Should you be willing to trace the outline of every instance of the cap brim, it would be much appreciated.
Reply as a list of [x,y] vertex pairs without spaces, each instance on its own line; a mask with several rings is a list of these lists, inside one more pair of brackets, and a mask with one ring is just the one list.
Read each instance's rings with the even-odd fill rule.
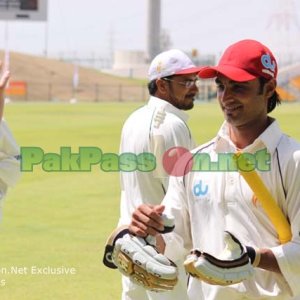
[[199,73],[199,71],[204,67],[193,67],[185,69],[175,72],[174,75],[181,75],[190,74]]
[[258,77],[249,73],[242,69],[230,66],[222,65],[223,66],[211,67],[207,67],[201,68],[198,74],[199,78],[212,78],[216,77],[219,73],[226,77],[227,77],[232,80],[240,82],[253,80]]

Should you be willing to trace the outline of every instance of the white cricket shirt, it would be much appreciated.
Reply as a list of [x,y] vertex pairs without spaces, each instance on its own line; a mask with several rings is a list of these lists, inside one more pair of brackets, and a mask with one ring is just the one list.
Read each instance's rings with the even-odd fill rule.
[[[170,179],[168,192],[163,202],[166,206],[166,213],[174,216],[176,221],[175,232],[164,236],[167,245],[165,254],[172,259],[176,259],[179,254],[186,255],[193,247],[217,256],[224,249],[223,234],[224,230],[230,231],[239,239],[242,244],[258,248],[270,248],[276,257],[283,276],[275,273],[256,268],[254,277],[241,283],[225,287],[210,285],[191,278],[189,286],[189,295],[191,300],[198,300],[203,292],[205,300],[271,299],[282,300],[289,299],[300,294],[300,192],[299,188],[300,178],[300,144],[281,132],[275,120],[256,140],[242,151],[254,154],[261,150],[266,149],[270,155],[270,170],[258,172],[290,223],[292,231],[292,241],[280,246],[276,231],[258,201],[253,198],[253,193],[247,184],[238,172],[202,171],[191,172],[183,177],[174,177]],[[195,153],[207,153],[213,162],[218,160],[218,153],[235,153],[236,149],[229,137],[227,125],[225,121],[216,138],[210,142],[195,149]]]
[[186,123],[188,116],[184,111],[178,109],[169,103],[161,99],[151,96],[147,105],[140,108],[131,114],[124,124],[122,131],[120,149],[120,153],[133,153],[137,155],[144,153],[151,153],[155,155],[156,159],[156,167],[154,171],[148,172],[139,171],[127,172],[120,172],[121,182],[121,217],[119,225],[128,224],[130,223],[133,211],[140,205],[144,203],[156,205],[161,203],[165,195],[168,185],[168,175],[163,171],[161,160],[164,153],[170,148],[176,146],[180,146],[190,150],[196,146]]
[[[121,202],[119,226],[130,223],[133,211],[141,204],[160,204],[164,197],[168,186],[168,180],[169,176],[164,171],[162,165],[162,155],[169,149],[176,146],[180,146],[190,150],[195,147],[190,131],[186,123],[188,119],[188,115],[183,111],[178,109],[169,103],[161,99],[152,96],[147,104],[131,114],[123,126],[120,147],[120,154],[125,153],[133,153],[137,155],[148,152],[156,156],[156,167],[154,171],[148,172],[137,171],[131,172],[120,172],[121,184]],[[174,290],[170,292],[158,293],[146,291],[145,289],[132,283],[127,277],[122,276],[123,286],[123,291],[122,300],[187,300],[186,289],[187,279],[182,266],[182,261],[179,264],[181,270],[179,273],[180,279]]]
[[1,120],[0,125],[0,220],[1,218],[1,210],[2,202],[6,194],[8,187],[13,187],[21,176],[20,167],[20,150],[14,138],[5,121],[6,120]]

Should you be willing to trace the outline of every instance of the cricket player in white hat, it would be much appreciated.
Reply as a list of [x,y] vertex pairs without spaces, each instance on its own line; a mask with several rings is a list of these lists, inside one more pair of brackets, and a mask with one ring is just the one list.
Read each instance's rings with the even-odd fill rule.
[[[134,210],[143,203],[151,205],[160,204],[165,195],[168,185],[169,174],[162,169],[162,157],[167,150],[173,147],[183,147],[191,150],[195,145],[187,124],[188,116],[184,111],[193,109],[195,98],[198,92],[197,83],[198,79],[197,74],[201,68],[195,66],[189,57],[183,51],[173,49],[158,54],[151,62],[148,73],[149,82],[148,87],[150,98],[147,104],[131,114],[123,126],[120,147],[120,153],[132,153],[136,154],[151,153],[156,157],[156,169],[150,172],[135,171],[131,172],[121,172],[121,209],[119,225],[129,224]],[[186,291],[187,279],[183,271],[183,279],[179,281],[175,290],[170,292],[158,293],[147,291],[142,287],[134,283],[127,277],[123,276],[123,285],[122,300],[158,300],[177,299],[183,300],[187,298]]]

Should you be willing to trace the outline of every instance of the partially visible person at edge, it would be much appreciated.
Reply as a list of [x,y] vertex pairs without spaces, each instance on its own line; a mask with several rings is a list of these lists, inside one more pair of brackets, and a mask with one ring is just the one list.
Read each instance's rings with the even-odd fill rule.
[[[120,172],[121,180],[121,201],[119,225],[129,224],[134,210],[141,204],[156,205],[161,203],[168,187],[168,173],[162,168],[162,159],[165,152],[172,147],[183,147],[190,150],[195,147],[187,122],[188,116],[184,111],[192,109],[194,105],[194,101],[198,91],[197,85],[199,68],[195,66],[189,57],[184,52],[175,49],[159,53],[151,62],[148,73],[149,80],[148,87],[150,98],[147,104],[133,112],[126,121],[122,130],[120,149],[120,153],[132,153],[136,154],[151,153],[156,157],[156,167],[154,171],[150,172],[137,171],[131,172]],[[150,292],[132,282],[126,277],[122,275],[122,300],[159,300],[176,299],[185,300],[186,296],[186,276],[183,271],[181,280],[174,291],[162,293]]]
[[[21,175],[20,170],[20,151],[18,146],[16,142],[3,117],[4,112],[5,100],[4,93],[5,95],[5,88],[8,82],[10,76],[10,72],[8,70],[4,70],[0,77],[0,221],[2,218],[2,207],[4,199],[7,193],[8,187],[11,187],[15,185]],[[0,61],[0,71],[2,71],[2,64]]]
[[255,40],[242,40],[228,47],[222,56],[217,66],[203,68],[198,74],[200,78],[215,78],[218,99],[225,121],[214,139],[191,152],[208,154],[213,162],[220,153],[235,153],[239,151],[253,154],[261,150],[268,150],[270,171],[257,171],[276,201],[290,225],[292,236],[290,241],[281,245],[273,224],[248,185],[239,172],[192,172],[180,177],[171,177],[167,193],[161,205],[151,206],[143,204],[134,212],[130,226],[130,232],[140,236],[153,235],[159,236],[158,230],[163,230],[161,214],[166,213],[175,217],[175,232],[164,235],[161,247],[168,258],[179,260],[178,253],[188,254],[191,249],[197,248],[214,256],[220,254],[225,245],[224,240],[224,230],[231,232],[244,245],[253,247],[257,261],[253,264],[254,276],[239,283],[227,286],[212,285],[194,278],[190,279],[188,289],[189,299],[221,300],[262,299],[287,300],[300,295],[300,191],[299,187],[300,173],[300,144],[280,130],[278,122],[268,114],[281,102],[276,89],[278,68],[276,60],[271,51],[266,46]]

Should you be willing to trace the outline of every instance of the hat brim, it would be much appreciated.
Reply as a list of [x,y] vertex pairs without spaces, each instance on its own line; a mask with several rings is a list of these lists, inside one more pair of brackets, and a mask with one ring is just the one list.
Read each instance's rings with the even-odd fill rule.
[[185,69],[175,72],[174,75],[184,75],[197,73],[198,75],[199,71],[204,67],[193,67]]
[[253,80],[258,77],[249,73],[242,69],[230,66],[224,65],[220,66],[214,67],[207,67],[201,68],[198,74],[199,78],[212,78],[216,77],[219,73],[228,78],[235,81],[241,82]]

